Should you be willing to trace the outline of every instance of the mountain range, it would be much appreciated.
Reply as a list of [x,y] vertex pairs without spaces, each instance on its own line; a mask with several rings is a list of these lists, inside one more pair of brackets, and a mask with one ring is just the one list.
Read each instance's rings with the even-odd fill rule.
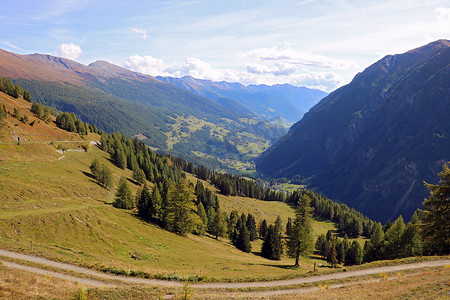
[[[29,91],[33,96],[32,100],[62,111],[74,112],[82,119],[108,132],[119,131],[128,135],[138,135],[147,144],[153,147],[211,167],[217,167],[222,164],[219,159],[229,159],[243,161],[252,160],[272,143],[280,138],[287,132],[286,125],[277,120],[290,118],[281,112],[275,115],[279,118],[273,120],[274,114],[270,115],[260,114],[246,108],[249,101],[257,101],[257,95],[241,93],[239,98],[226,98],[219,99],[212,93],[200,93],[177,87],[173,82],[167,83],[150,76],[128,70],[104,61],[97,61],[87,66],[68,59],[42,54],[22,55],[0,50],[0,76],[8,77]],[[316,94],[323,95],[320,91],[284,86],[285,90],[294,89],[305,110],[318,101]],[[226,86],[239,86],[240,90],[245,90],[244,86],[237,84],[202,81],[203,89],[214,90],[215,85]],[[292,98],[278,97],[279,106],[292,107]],[[259,87],[268,91],[271,87]],[[267,92],[260,95],[274,95]],[[247,101],[246,96],[254,98]],[[273,87],[275,91],[281,87]]]
[[319,191],[332,199],[344,202],[372,218],[382,221],[393,220],[400,215],[409,218],[427,196],[423,181],[435,183],[442,164],[450,159],[450,40],[440,40],[399,55],[388,55],[355,76],[351,83],[338,89],[320,101],[298,122],[291,127],[287,135],[264,153],[257,161],[257,167],[265,176],[290,177],[298,175]]
[[255,113],[266,118],[273,119],[282,118],[290,123],[294,123],[301,119],[306,112],[320,100],[328,94],[318,89],[309,89],[305,87],[296,87],[288,84],[268,86],[266,85],[251,85],[245,86],[239,83],[219,82],[197,79],[190,76],[186,76],[181,78],[165,77],[155,77],[160,80],[172,84],[196,94],[216,101],[226,107],[249,113]]

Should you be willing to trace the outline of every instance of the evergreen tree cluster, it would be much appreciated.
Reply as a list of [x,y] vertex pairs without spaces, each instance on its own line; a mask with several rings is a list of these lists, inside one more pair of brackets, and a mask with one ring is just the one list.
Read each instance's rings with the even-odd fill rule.
[[393,224],[388,223],[384,228],[378,222],[376,225],[373,233],[369,241],[366,241],[364,248],[364,261],[367,262],[385,259],[393,259],[421,255],[423,244],[420,231],[421,223],[417,213],[415,213],[412,217],[410,222],[406,225],[401,215]]
[[296,205],[301,197],[306,194],[311,200],[311,205],[314,209],[314,216],[319,217],[335,222],[339,225],[339,231],[343,234],[353,237],[357,237],[361,235],[369,238],[374,228],[376,222],[344,204],[338,204],[320,195],[308,190],[300,190],[293,193],[287,193],[280,191],[275,191],[265,187],[258,181],[252,181],[239,176],[211,171],[202,166],[197,167],[192,163],[179,158],[173,158],[175,164],[179,165],[186,172],[196,175],[198,178],[209,181],[219,189],[220,193],[226,195],[250,197],[266,201],[273,201],[284,202]]
[[31,101],[31,97],[30,93],[26,90],[24,91],[22,87],[18,84],[14,84],[11,80],[5,77],[1,77],[3,78],[0,78],[0,91],[5,93],[15,98],[17,98],[21,95],[25,100],[30,101]]
[[262,229],[264,235],[263,242],[261,249],[261,255],[267,259],[276,260],[280,260],[283,253],[283,244],[282,235],[283,231],[281,217],[280,219],[279,215],[274,224],[267,227],[267,222],[266,225],[263,225],[265,220],[264,219],[261,225],[267,229]]
[[387,259],[394,259],[421,255],[422,251],[422,241],[420,233],[420,221],[416,212],[409,223],[405,224],[401,216],[393,223],[383,227],[380,223],[376,223],[374,230],[369,241],[366,241],[363,250],[359,243],[355,241],[350,244],[346,234],[342,240],[329,231],[325,234],[319,235],[315,244],[315,248],[319,254],[323,256],[333,267],[338,263],[342,263],[346,265],[358,265],[364,262],[368,262]]
[[[97,128],[93,125],[87,123],[78,118],[74,113],[69,113],[65,112],[57,115],[56,122],[57,126],[67,131],[79,133],[81,135],[86,135],[90,132],[98,133]],[[35,104],[37,112],[35,112],[37,116],[42,118],[45,120],[45,115],[47,114],[46,109],[49,107],[45,106],[43,112],[44,116],[42,117],[40,115],[43,109],[39,109],[39,105],[42,106],[41,103]],[[33,106],[32,109],[33,112]]]
[[[316,241],[315,246],[317,253],[323,256],[329,262],[332,267],[335,267],[338,263],[342,263],[347,265],[362,264],[362,250],[359,244],[358,245],[354,245],[349,242],[347,235],[345,235],[343,239],[339,239],[338,237],[334,236],[331,230],[329,230],[326,235],[324,234],[319,235]],[[349,253],[351,245],[353,246],[352,253]],[[361,253],[361,260],[359,257],[359,253]],[[354,260],[355,256],[358,259]],[[346,256],[348,258],[346,261]]]
[[99,183],[104,187],[108,189],[112,187],[112,173],[108,166],[104,164],[101,164],[99,160],[97,159],[93,159],[95,160],[91,163],[90,168],[92,174]]
[[239,211],[233,210],[230,214],[228,221],[228,229],[230,241],[240,250],[246,252],[251,252],[251,243],[249,242],[256,240],[258,237],[258,233],[256,225],[256,220],[254,216],[250,213],[246,216],[243,212],[239,217]]
[[101,148],[110,154],[113,161],[119,168],[126,169],[126,168],[140,173],[139,169],[143,171],[147,180],[153,183],[162,183],[169,180],[173,182],[178,182],[183,175],[184,175],[180,167],[172,163],[171,158],[162,154],[156,154],[142,142],[136,139],[131,139],[119,133],[107,134],[103,132],[101,134]]
[[362,236],[370,238],[376,224],[375,222],[354,209],[347,206],[347,205],[334,202],[313,192],[307,190],[303,190],[298,193],[307,194],[311,199],[311,205],[314,209],[314,216],[326,219],[334,222],[338,224],[338,229],[341,234],[346,234],[350,237],[355,237]]

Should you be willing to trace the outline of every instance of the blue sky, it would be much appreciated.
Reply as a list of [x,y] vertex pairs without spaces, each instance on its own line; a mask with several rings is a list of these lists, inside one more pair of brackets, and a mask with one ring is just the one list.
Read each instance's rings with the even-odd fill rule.
[[355,74],[386,55],[400,53],[438,39],[450,39],[450,1],[436,0],[325,1],[303,0],[254,1],[250,0],[133,1],[79,0],[0,0],[0,48],[20,54],[45,53],[70,58],[86,65],[97,60],[105,60],[133,70],[153,75],[178,76],[190,75],[202,79],[234,81],[246,84],[277,84],[286,83],[330,91],[349,82]]

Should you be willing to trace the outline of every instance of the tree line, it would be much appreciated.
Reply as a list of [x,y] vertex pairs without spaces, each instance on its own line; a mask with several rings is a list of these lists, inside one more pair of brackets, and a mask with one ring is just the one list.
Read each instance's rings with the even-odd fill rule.
[[30,101],[31,101],[31,96],[28,90],[23,90],[23,89],[20,85],[16,84],[15,84],[9,79],[5,77],[1,77],[3,78],[0,78],[0,91],[5,93],[15,98],[19,98],[19,96],[22,96],[25,100]]
[[311,200],[311,204],[314,209],[314,216],[332,221],[338,224],[339,232],[355,238],[359,236],[370,237],[376,224],[377,223],[353,209],[344,204],[338,204],[318,194],[308,190],[300,190],[292,193],[288,193],[281,191],[276,191],[265,187],[257,181],[252,181],[242,177],[225,173],[221,173],[209,170],[203,166],[196,166],[192,163],[179,158],[173,158],[173,161],[185,171],[194,174],[199,178],[210,182],[218,188],[221,194],[225,195],[249,197],[265,201],[273,201],[284,202],[296,206],[298,201],[303,195],[307,195]]

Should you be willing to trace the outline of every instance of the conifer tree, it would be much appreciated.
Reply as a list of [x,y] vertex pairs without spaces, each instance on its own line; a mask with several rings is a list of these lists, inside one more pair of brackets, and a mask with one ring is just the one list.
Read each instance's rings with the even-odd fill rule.
[[106,165],[102,164],[101,166],[99,178],[99,182],[106,188],[108,189],[112,187],[112,173],[110,169]]
[[143,187],[141,189],[139,193],[139,198],[137,202],[137,206],[139,217],[140,215],[143,219],[150,220],[151,217],[150,212],[151,194],[146,183],[145,183]]
[[250,235],[244,222],[240,222],[240,228],[238,229],[238,233],[236,241],[236,247],[241,251],[249,253],[251,250]]
[[450,254],[450,171],[450,160],[449,162],[444,163],[442,171],[439,174],[440,180],[438,184],[430,184],[425,182],[425,185],[430,192],[430,197],[423,202],[424,210],[420,212],[422,225],[421,225],[425,249],[430,254]]
[[359,265],[362,263],[363,257],[363,252],[360,245],[357,241],[353,241],[346,253],[345,258],[345,265]]
[[224,237],[227,231],[227,224],[226,215],[225,215],[218,209],[215,213],[212,221],[211,230],[211,234],[214,235],[215,239],[218,239],[219,236]]
[[150,219],[157,223],[161,222],[162,218],[162,214],[163,208],[162,198],[160,194],[159,189],[157,185],[156,184],[153,188],[148,209],[149,209],[149,213]]
[[285,232],[287,236],[289,236],[292,229],[292,221],[291,217],[289,217],[286,225],[286,230]]
[[194,202],[196,198],[193,187],[189,185],[186,179],[182,179],[169,191],[167,212],[168,224],[167,224],[170,230],[179,234],[184,235],[193,231],[196,225],[200,220],[197,214],[197,208]]
[[274,260],[273,259],[273,247],[272,247],[274,236],[274,229],[273,225],[269,225],[261,248],[261,255],[266,258]]
[[327,258],[327,262],[332,266],[330,267],[335,268],[338,262],[337,253],[336,242],[337,238],[332,238],[331,247],[328,253]]
[[374,230],[372,234],[366,250],[364,254],[364,261],[369,262],[382,259],[383,257],[383,248],[385,236],[384,238],[384,232],[381,224],[377,223]]
[[391,259],[399,258],[401,254],[401,238],[406,227],[403,220],[403,216],[399,216],[395,222],[392,225],[386,232],[385,236],[384,253],[384,257]]
[[205,234],[208,222],[208,219],[203,205],[200,201],[197,206],[197,210],[201,223],[198,224],[196,231],[198,235],[203,235]]
[[295,259],[295,266],[299,266],[299,259],[300,255],[307,255],[311,250],[313,242],[311,232],[312,231],[311,224],[311,214],[310,199],[307,195],[303,195],[299,200],[295,213],[295,219],[294,219],[291,233],[288,237],[287,244],[286,242],[288,256]]
[[259,237],[264,240],[267,233],[268,228],[266,219],[263,219],[259,227]]
[[236,210],[232,210],[228,219],[228,235],[232,243],[235,244],[236,237],[234,234],[237,224],[239,218],[238,213]]
[[31,100],[31,95],[29,91],[27,90],[26,89],[23,93],[23,96],[24,100],[28,101],[29,103]]
[[258,236],[256,226],[256,221],[252,214],[249,213],[247,216],[246,222],[246,226],[249,232],[250,241],[252,241],[256,240]]
[[136,165],[133,171],[132,177],[133,179],[134,180],[140,184],[144,184],[146,180],[146,177],[144,171]]
[[116,197],[114,203],[113,201],[113,206],[117,208],[126,209],[130,209],[134,208],[134,201],[132,192],[127,180],[125,177],[121,177],[119,181],[119,184],[118,189],[116,193]]
[[343,263],[345,260],[345,255],[344,246],[342,240],[338,240],[336,244],[337,259],[339,263]]
[[420,235],[420,222],[416,211],[413,215],[410,222],[407,225],[401,237],[401,242],[400,240],[401,246],[400,245],[401,252],[401,257],[406,257],[417,256],[422,253],[422,239]]

